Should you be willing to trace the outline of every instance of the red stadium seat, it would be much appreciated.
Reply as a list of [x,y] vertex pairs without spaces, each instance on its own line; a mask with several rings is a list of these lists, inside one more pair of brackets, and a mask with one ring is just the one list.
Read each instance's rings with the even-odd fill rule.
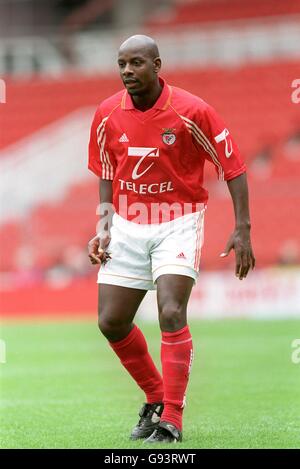
[[164,30],[167,26],[170,27],[199,23],[214,23],[220,21],[247,20],[254,18],[269,18],[286,15],[300,14],[300,3],[294,0],[286,0],[285,2],[273,0],[253,0],[249,2],[241,0],[196,0],[194,1],[178,1],[171,12],[169,11],[164,15],[160,8],[158,15],[154,12],[153,16],[148,19],[146,25],[148,27]]

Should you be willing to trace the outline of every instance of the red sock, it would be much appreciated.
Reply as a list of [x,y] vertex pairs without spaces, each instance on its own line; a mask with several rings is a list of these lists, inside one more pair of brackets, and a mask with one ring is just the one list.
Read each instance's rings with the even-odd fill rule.
[[164,409],[161,417],[161,421],[165,421],[173,424],[180,430],[182,430],[182,416],[185,403],[185,394],[188,382],[193,356],[193,349],[192,338],[187,325],[183,328],[174,332],[162,332],[161,358],[164,389]]
[[162,378],[153,361],[149,353],[146,341],[143,334],[135,324],[134,327],[126,337],[120,341],[116,342],[108,342],[118,356],[121,362],[146,395],[147,403],[151,403],[162,402],[163,398],[163,385]]

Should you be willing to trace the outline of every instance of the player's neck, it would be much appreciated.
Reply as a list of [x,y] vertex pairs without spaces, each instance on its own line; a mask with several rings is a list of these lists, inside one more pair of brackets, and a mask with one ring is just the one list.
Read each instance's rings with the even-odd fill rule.
[[159,97],[162,91],[162,86],[158,79],[157,81],[150,91],[144,95],[140,96],[141,95],[133,95],[132,98],[134,105],[138,110],[142,111],[146,111],[151,108],[155,103]]

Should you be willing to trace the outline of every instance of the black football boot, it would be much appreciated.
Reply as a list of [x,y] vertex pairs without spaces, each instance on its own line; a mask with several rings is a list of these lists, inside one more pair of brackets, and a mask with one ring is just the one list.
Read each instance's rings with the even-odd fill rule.
[[160,421],[160,417],[162,413],[164,407],[163,403],[154,403],[153,404],[145,403],[141,409],[139,413],[140,418],[138,423],[133,429],[130,438],[133,440],[148,438],[153,432],[157,427],[157,426]]
[[145,443],[151,443],[149,444],[156,443],[174,443],[181,442],[182,440],[182,432],[175,427],[174,425],[163,421],[159,423],[157,427],[153,432],[144,442]]

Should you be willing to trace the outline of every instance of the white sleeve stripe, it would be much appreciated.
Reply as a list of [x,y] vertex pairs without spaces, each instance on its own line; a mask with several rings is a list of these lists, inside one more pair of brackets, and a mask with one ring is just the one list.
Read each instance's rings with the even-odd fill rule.
[[210,141],[200,129],[195,122],[180,114],[171,106],[174,111],[184,122],[189,132],[194,136],[197,141],[210,155],[213,161],[218,168],[218,175],[220,180],[224,180],[224,172],[221,163],[219,162],[217,153]]
[[201,136],[196,131],[194,127],[186,122],[185,123],[185,124],[188,129],[192,134],[197,141],[205,150],[211,157],[216,166],[218,167],[219,177],[220,180],[224,180],[224,173],[221,164],[214,154],[207,145],[206,143]]
[[102,127],[102,125],[103,127],[106,121],[107,121],[108,117],[105,117],[101,122],[98,127],[96,132],[97,134],[98,135]]
[[195,131],[194,129],[191,129],[191,132],[198,143],[202,145],[203,147],[211,157],[213,162],[217,166],[218,170],[219,178],[220,180],[224,180],[224,174],[223,169],[219,161],[212,152],[208,149],[206,145],[200,137]]
[[[106,179],[107,175],[106,174],[108,171],[108,167],[105,155],[103,149],[104,144],[105,146],[106,136],[104,132],[104,127],[103,129],[103,136],[100,147],[100,160],[102,164],[103,175]],[[100,139],[99,138],[98,144],[100,143]]]
[[208,147],[206,143],[202,138],[196,131],[193,127],[186,123],[187,128],[188,127],[195,138],[203,147],[206,151],[211,157],[213,161],[218,167],[222,169],[222,167],[219,161],[211,151],[209,147]]
[[97,129],[97,142],[99,147],[100,153],[100,160],[102,165],[103,177],[105,179],[113,179],[113,166],[110,160],[109,153],[106,151],[104,151],[105,144],[106,138],[105,129],[105,125],[108,118],[109,117],[105,117],[101,122]]
[[214,153],[216,157],[218,157],[217,153],[215,149],[208,138],[206,136],[203,132],[197,125],[194,121],[191,120],[184,116],[181,116],[185,121],[192,125],[195,129],[203,138],[205,140],[207,144],[210,148],[213,153]]
[[204,142],[203,143],[208,152],[214,154],[215,158],[218,159],[218,156],[216,151],[209,140],[203,133],[195,123],[189,119],[183,116],[180,116],[184,121],[186,125],[193,129],[196,134],[198,135],[200,140]]
[[104,119],[101,124],[99,126],[97,130],[97,138],[98,136],[97,141],[100,148],[101,141],[103,137],[105,134],[105,123],[104,121],[103,123]]
[[211,151],[207,144],[203,139],[200,134],[198,134],[196,130],[193,127],[193,126],[187,123],[185,123],[185,124],[189,130],[190,128],[191,133],[194,135],[198,142],[202,143],[201,144],[207,152],[208,153],[209,153],[213,160],[214,158],[215,160],[215,156]]
[[101,129],[101,134],[98,140],[98,144],[100,148],[100,160],[102,164],[103,175],[104,179],[108,177],[110,168],[104,151],[104,147],[106,139],[106,135],[104,131],[104,126],[102,130]]
[[[113,179],[114,174],[113,165],[112,167],[111,163],[109,163],[110,166],[109,179]],[[105,153],[107,158],[108,158],[109,161],[109,155],[107,151]]]
[[104,178],[108,178],[108,179],[113,177],[113,167],[110,161],[109,155],[107,151],[104,150],[105,143],[106,139],[106,135],[104,132],[104,136],[101,143],[100,154],[100,159],[102,163],[103,173]]

